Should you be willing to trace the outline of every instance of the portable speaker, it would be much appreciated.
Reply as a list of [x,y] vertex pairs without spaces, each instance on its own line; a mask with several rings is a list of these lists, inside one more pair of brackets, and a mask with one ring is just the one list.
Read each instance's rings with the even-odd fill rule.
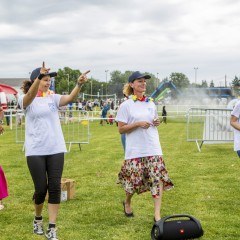
[[[159,221],[154,224],[151,232],[151,236],[152,240],[181,240],[198,238],[202,236],[203,236],[203,230],[200,223],[197,219],[192,216],[184,214],[177,214],[179,215],[174,215],[168,216],[159,220]],[[171,220],[169,219],[174,219],[172,218],[178,218],[175,220]]]

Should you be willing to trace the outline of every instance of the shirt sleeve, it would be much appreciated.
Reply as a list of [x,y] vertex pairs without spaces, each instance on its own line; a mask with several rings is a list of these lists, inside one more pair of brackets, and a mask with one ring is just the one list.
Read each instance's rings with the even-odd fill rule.
[[117,113],[116,117],[116,121],[121,122],[128,123],[128,109],[126,104],[125,103],[127,102],[125,102],[121,104]]
[[52,95],[54,96],[54,103],[56,104],[57,108],[59,108],[60,100],[62,96],[63,95],[57,94]]
[[231,111],[231,115],[235,116],[235,117],[239,118],[240,112],[240,103],[239,103],[236,105],[235,106],[232,112]]

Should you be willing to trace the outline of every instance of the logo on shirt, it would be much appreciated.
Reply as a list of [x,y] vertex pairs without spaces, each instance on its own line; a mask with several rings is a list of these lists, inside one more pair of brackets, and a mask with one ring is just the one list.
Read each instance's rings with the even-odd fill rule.
[[152,115],[154,115],[155,110],[152,108],[148,108],[148,112]]
[[54,103],[48,103],[49,109],[53,112],[57,111],[56,110],[56,107]]

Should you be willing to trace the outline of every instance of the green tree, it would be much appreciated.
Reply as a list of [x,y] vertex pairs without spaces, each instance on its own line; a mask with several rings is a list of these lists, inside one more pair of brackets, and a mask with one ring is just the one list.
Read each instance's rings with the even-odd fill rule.
[[[70,93],[75,86],[78,78],[79,77],[81,73],[80,70],[74,70],[68,67],[64,67],[63,69],[59,69],[57,73],[58,74],[55,78],[55,89],[56,93],[62,94],[65,93]],[[82,91],[84,90],[85,86],[83,86]]]
[[210,88],[214,88],[214,83],[212,79],[210,83]]
[[[116,93],[118,98],[122,98],[123,94],[123,92],[122,94],[123,87],[128,81],[129,76],[134,72],[132,71],[125,71],[123,74],[121,71],[115,70],[110,73],[111,77],[108,88],[109,90],[109,94],[113,94]],[[149,95],[153,92],[156,87],[156,81],[157,79],[153,74],[146,72],[143,74],[147,74],[151,76],[151,79],[148,79],[147,82],[147,89],[146,94]]]
[[208,85],[206,80],[202,80],[202,82],[201,87],[204,88],[208,88]]
[[181,73],[173,72],[172,74],[171,72],[170,79],[176,87],[182,89],[180,88],[185,88],[189,87],[190,83],[189,80],[185,74]]
[[128,79],[128,76],[133,72],[127,71],[124,73],[120,72],[122,71],[115,70],[116,71],[112,71],[110,74],[111,77],[110,82],[112,84],[116,84],[117,82],[117,84],[121,83],[123,84],[127,83]]
[[232,81],[232,86],[235,87],[239,87],[240,85],[240,80],[236,75],[235,77]]

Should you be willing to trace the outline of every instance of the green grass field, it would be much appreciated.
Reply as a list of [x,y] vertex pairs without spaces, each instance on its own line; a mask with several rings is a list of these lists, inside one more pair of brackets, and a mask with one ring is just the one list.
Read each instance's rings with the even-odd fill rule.
[[[128,219],[124,216],[122,204],[125,194],[121,187],[116,184],[117,175],[123,160],[123,152],[117,127],[108,125],[100,126],[98,120],[90,124],[91,139],[89,145],[82,145],[82,151],[79,151],[78,145],[73,145],[70,153],[66,153],[63,177],[75,179],[76,183],[76,199],[61,203],[57,225],[60,240],[146,240],[150,239],[150,232],[153,225],[153,205],[150,192],[134,196],[133,201],[134,218]],[[240,216],[239,207],[240,191],[239,186],[240,178],[239,169],[240,165],[238,157],[233,151],[233,144],[209,145],[203,145],[201,154],[198,150],[195,143],[186,141],[186,123],[174,120],[159,126],[159,132],[165,160],[170,175],[175,185],[174,189],[163,194],[162,217],[174,214],[189,214],[199,219],[204,230],[203,240],[240,240],[239,224]],[[36,236],[32,234],[32,223],[34,211],[31,199],[33,191],[33,186],[21,145],[15,143],[15,131],[6,128],[5,134],[0,137],[0,162],[6,174],[10,196],[4,200],[5,209],[0,212],[0,240],[37,239],[44,239],[44,236]],[[43,214],[44,220],[47,227],[47,216],[46,205]]]

